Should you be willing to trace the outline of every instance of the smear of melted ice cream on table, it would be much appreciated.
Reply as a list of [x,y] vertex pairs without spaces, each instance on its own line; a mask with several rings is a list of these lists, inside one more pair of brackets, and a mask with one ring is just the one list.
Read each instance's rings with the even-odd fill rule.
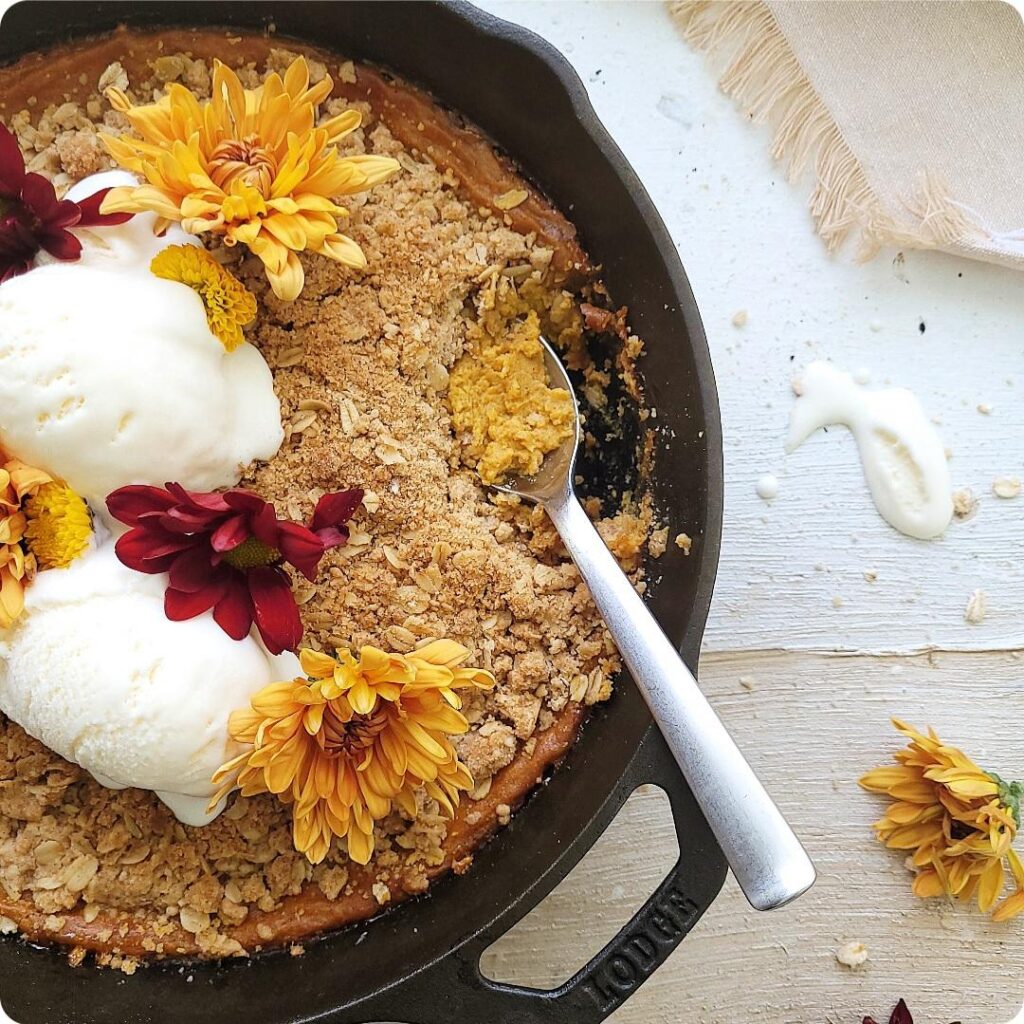
[[792,409],[786,448],[793,453],[813,432],[827,425],[845,425],[854,436],[871,496],[881,516],[898,531],[917,539],[930,539],[942,535],[953,515],[951,479],[944,444],[913,393],[901,388],[868,391],[848,375],[823,360],[810,363],[797,384],[798,397]]

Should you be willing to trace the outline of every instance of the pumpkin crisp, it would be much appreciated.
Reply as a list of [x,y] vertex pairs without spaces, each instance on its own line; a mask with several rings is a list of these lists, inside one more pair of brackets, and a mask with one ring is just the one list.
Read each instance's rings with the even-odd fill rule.
[[[370,645],[405,654],[443,637],[468,648],[472,663],[494,674],[496,686],[464,695],[469,731],[452,741],[476,783],[452,822],[421,790],[414,814],[397,810],[376,825],[374,857],[364,869],[350,860],[340,840],[315,867],[293,848],[289,810],[267,795],[236,798],[207,828],[184,827],[149,791],[105,789],[0,716],[0,931],[20,930],[40,939],[101,952],[101,961],[132,970],[131,954],[228,956],[289,942],[376,912],[383,905],[422,891],[443,870],[467,871],[475,848],[520,802],[542,772],[566,750],[588,705],[608,698],[620,659],[583,583],[542,511],[485,491],[452,430],[477,398],[513,378],[512,418],[540,413],[540,429],[523,451],[519,438],[491,423],[479,457],[486,476],[529,468],[569,430],[568,396],[552,395],[537,376],[540,330],[566,352],[586,398],[601,402],[611,364],[590,362],[578,291],[568,290],[566,266],[579,278],[585,269],[571,224],[535,196],[507,212],[479,200],[524,185],[490,148],[418,92],[367,69],[307,51],[314,83],[330,69],[337,83],[324,116],[356,106],[364,123],[341,144],[345,153],[395,157],[403,170],[371,193],[352,196],[346,229],[368,258],[366,272],[303,253],[305,288],[293,303],[275,297],[257,257],[215,245],[211,254],[256,296],[260,314],[246,334],[270,365],[285,424],[285,445],[269,463],[249,467],[240,485],[274,501],[279,513],[304,523],[324,493],[357,485],[366,491],[347,544],[326,554],[316,583],[292,576],[309,650],[327,652]],[[79,177],[110,166],[96,134],[126,131],[126,121],[101,95],[113,81],[136,101],[150,101],[168,81],[183,81],[198,95],[209,95],[212,57],[229,60],[248,89],[295,57],[264,38],[181,32],[152,36],[118,33],[74,53],[75,75],[57,75],[52,94],[1,112],[31,162],[63,189]],[[630,569],[636,569],[651,517],[609,506],[602,528]],[[447,163],[441,140],[458,136],[457,159]],[[415,132],[431,135],[431,156],[414,147]],[[579,472],[593,475],[595,454],[587,452]],[[0,97],[20,95],[3,77],[0,71]],[[602,501],[592,497],[588,507],[599,518]]]
[[566,390],[549,387],[538,313],[530,309],[522,319],[514,317],[518,306],[509,287],[498,303],[493,300],[466,332],[470,351],[453,366],[448,394],[454,430],[463,442],[466,464],[476,467],[484,484],[500,483],[510,474],[533,475],[539,470],[545,456],[573,434],[575,414],[571,395]]

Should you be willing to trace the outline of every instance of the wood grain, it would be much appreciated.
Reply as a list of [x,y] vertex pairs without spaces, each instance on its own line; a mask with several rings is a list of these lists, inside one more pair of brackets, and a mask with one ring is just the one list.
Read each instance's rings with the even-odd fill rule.
[[[727,484],[723,557],[702,667],[702,683],[814,854],[822,877],[812,893],[786,911],[754,916],[732,883],[681,948],[614,1017],[616,1024],[853,1024],[868,1012],[882,1019],[900,994],[906,997],[919,1024],[1009,1021],[1024,1001],[1024,923],[995,926],[973,909],[913,899],[901,860],[872,841],[870,826],[880,806],[854,785],[859,772],[885,759],[898,744],[886,721],[891,712],[936,727],[991,767],[1023,775],[1024,662],[1023,498],[1006,502],[991,495],[991,481],[1002,473],[1024,476],[1024,280],[1011,271],[932,254],[889,252],[867,265],[827,257],[806,210],[807,189],[788,184],[768,156],[769,132],[746,121],[717,90],[706,61],[681,43],[660,3],[476,1],[491,12],[536,29],[565,53],[585,82],[599,115],[641,177],[677,243],[704,319],[722,401]],[[972,487],[982,500],[975,519],[954,525],[941,542],[921,543],[899,536],[877,519],[861,477],[852,440],[841,430],[815,436],[791,458],[782,453],[791,375],[813,358],[829,358],[844,368],[869,367],[875,383],[913,387],[951,448],[954,484]],[[608,836],[549,899],[487,954],[487,969],[501,977],[544,986],[562,980],[625,920],[673,859],[673,831],[656,791],[636,796]],[[867,943],[871,959],[855,973],[835,962],[834,950],[849,939]],[[963,622],[963,607],[977,586],[989,592],[989,615],[980,626]],[[780,496],[767,505],[753,491],[758,476],[770,470],[781,480]],[[731,324],[740,309],[748,313],[744,328]]]
[[[1021,763],[1019,735],[999,725],[1024,717],[1023,658],[1017,653],[980,654],[950,653],[887,658],[796,653],[760,652],[706,656],[701,670],[705,688],[808,847],[820,874],[814,890],[791,907],[765,915],[751,911],[733,881],[679,950],[613,1018],[616,1024],[652,1024],[690,1019],[712,1024],[809,1024],[820,1021],[854,1024],[866,1014],[885,1015],[902,995],[921,1023],[1009,1021],[1024,1001],[1024,946],[1019,923],[995,925],[973,907],[913,898],[903,857],[877,844],[869,827],[885,802],[861,791],[855,780],[864,769],[887,762],[900,743],[895,732],[878,728],[892,714],[932,724],[944,735],[954,736],[987,767],[1011,772]],[[611,830],[547,901],[488,951],[484,970],[499,979],[548,988],[565,980],[622,925],[675,859],[676,845],[663,794],[649,788],[631,799]],[[837,963],[835,951],[852,940],[867,944],[870,960],[854,971]],[[963,717],[982,688],[999,715]]]

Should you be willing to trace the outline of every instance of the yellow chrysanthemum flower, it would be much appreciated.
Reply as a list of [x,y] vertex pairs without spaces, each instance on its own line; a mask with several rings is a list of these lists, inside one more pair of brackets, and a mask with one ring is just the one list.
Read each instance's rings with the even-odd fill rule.
[[67,485],[52,481],[41,486],[36,493],[26,500],[24,509],[27,520],[25,537],[29,552],[35,559],[39,569],[65,568],[88,548],[92,533],[92,519],[86,502]]
[[45,472],[14,459],[5,461],[0,469],[0,628],[9,628],[24,609],[24,587],[40,567],[44,569],[67,564],[85,550],[91,535],[91,521],[87,507],[79,496]]
[[171,245],[160,251],[151,261],[150,269],[155,276],[187,285],[195,291],[203,302],[209,327],[229,353],[245,342],[242,328],[255,318],[257,310],[255,298],[230,272],[219,264],[205,249],[192,245]]
[[447,814],[453,814],[462,793],[474,785],[468,771],[458,759],[449,737],[468,731],[456,690],[468,687],[491,688],[495,678],[483,669],[461,667],[469,653],[463,645],[440,639],[408,655],[392,654],[367,646],[356,654],[341,649],[335,657],[305,649],[299,655],[306,677],[272,684],[253,696],[250,709],[233,713],[229,723],[230,736],[249,748],[215,773],[214,784],[223,784],[212,804],[237,787],[244,797],[269,792],[292,805],[294,846],[314,864],[324,861],[335,836],[346,838],[349,857],[358,863],[367,864],[374,850],[374,823],[389,814],[396,804],[412,816],[416,812],[415,791],[421,787]]
[[307,63],[301,56],[290,65],[283,78],[275,72],[256,90],[245,90],[233,70],[215,61],[211,100],[202,103],[181,84],[172,83],[159,103],[135,107],[122,91],[112,87],[105,92],[114,109],[124,114],[141,138],[100,136],[115,162],[146,180],[144,185],[111,189],[103,204],[103,213],[154,211],[164,224],[177,221],[190,233],[210,232],[223,236],[227,245],[244,244],[261,259],[274,292],[280,299],[293,300],[301,291],[305,277],[297,253],[309,250],[357,269],[367,265],[363,252],[352,239],[338,232],[338,221],[348,214],[333,198],[363,191],[391,177],[400,167],[393,158],[370,155],[341,157],[335,144],[361,124],[360,112],[348,109],[316,126],[318,107],[334,87],[329,76],[311,87]]
[[1007,855],[1013,879],[1016,885],[1016,891],[995,908],[992,914],[992,920],[998,922],[1010,920],[1024,912],[1024,864],[1016,852],[1012,848]]
[[[861,787],[893,798],[883,818],[874,826],[879,839],[892,849],[911,851],[911,863],[917,871],[913,886],[915,895],[924,898],[947,894],[966,900],[976,898],[981,911],[992,912],[995,920],[1006,920],[1024,911],[1024,867],[1011,847],[1020,826],[1020,802],[1024,789],[980,768],[960,750],[943,744],[933,729],[926,736],[894,718],[894,724],[911,742],[894,755],[897,766],[876,768],[860,780]],[[1006,881],[1006,862],[1018,890],[996,907]]]

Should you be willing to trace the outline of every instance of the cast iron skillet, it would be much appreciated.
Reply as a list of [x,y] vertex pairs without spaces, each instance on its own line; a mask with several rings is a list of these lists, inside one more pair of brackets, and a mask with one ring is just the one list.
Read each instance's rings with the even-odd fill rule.
[[[677,947],[719,892],[726,870],[722,854],[636,690],[623,679],[609,705],[596,711],[562,766],[497,837],[480,851],[469,874],[440,881],[428,896],[310,944],[301,959],[274,952],[242,963],[153,966],[127,980],[117,972],[69,968],[61,954],[9,940],[0,942],[0,984],[5,1009],[21,1024],[285,1024],[384,1021],[437,1024],[455,1019],[512,1024],[599,1022],[619,1006]],[[671,444],[660,446],[653,487],[659,507],[670,511],[669,536],[684,530],[695,538],[689,558],[673,545],[658,562],[649,600],[663,626],[695,669],[717,565],[723,493],[719,409],[710,360],[700,318],[673,243],[638,178],[597,119],[579,79],[562,56],[541,38],[464,4],[347,2],[43,2],[27,0],[11,9],[0,24],[0,63],[72,38],[104,33],[123,21],[134,27],[214,25],[260,30],[273,22],[278,33],[390,67],[463,113],[506,150],[575,222],[614,299],[630,306],[631,324],[648,345],[641,366],[650,402]],[[550,993],[497,984],[479,974],[480,953],[550,892],[591,847],[632,791],[642,783],[658,783],[670,796],[681,850],[679,861],[634,919],[571,980]]]

